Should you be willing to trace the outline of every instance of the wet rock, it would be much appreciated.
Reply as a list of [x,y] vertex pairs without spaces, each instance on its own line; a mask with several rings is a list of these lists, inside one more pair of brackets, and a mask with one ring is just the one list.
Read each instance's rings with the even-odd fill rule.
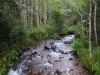
[[48,59],[48,63],[53,64],[52,58],[53,57],[49,56],[46,58]]
[[48,63],[53,64],[52,60],[48,60]]
[[54,50],[56,49],[56,46],[55,45],[51,45],[51,49]]
[[36,51],[35,51],[31,54],[35,56],[35,55],[39,53]]
[[74,69],[70,69],[70,71],[74,71]]
[[50,45],[53,45],[54,43],[55,42],[50,42]]
[[15,61],[13,66],[12,67],[13,70],[15,71],[16,70],[19,63],[17,62],[19,61]]
[[68,41],[64,41],[64,44],[68,44]]
[[54,61],[56,62],[61,62],[63,60],[59,59],[57,60]]
[[26,74],[26,75],[30,75],[32,72],[32,67],[29,67],[29,69]]
[[67,41],[64,41],[64,44],[72,44],[73,42],[73,40],[71,39]]
[[44,45],[44,49],[45,49],[49,50],[50,48],[48,46]]
[[27,51],[23,53],[23,56],[28,56],[32,54],[32,52],[31,51]]
[[36,75],[38,74],[34,71],[32,71],[31,75]]
[[60,53],[64,54],[66,53],[62,50],[59,50]]
[[76,66],[78,66],[80,64],[77,62],[73,64]]
[[59,57],[61,59],[65,57]]
[[50,42],[51,48],[53,50],[57,49],[56,48],[56,45],[55,47],[54,42]]
[[76,58],[77,60],[78,57],[77,52],[71,51],[68,53],[70,54]]
[[46,75],[55,75],[55,73],[53,72],[50,73],[50,72]]
[[64,54],[68,54],[69,53],[63,50],[59,50],[60,53]]
[[74,60],[71,58],[69,58],[69,60]]
[[28,67],[24,67],[22,71],[23,73],[27,72],[29,68]]
[[61,38],[62,37],[58,36],[54,39],[57,40],[61,40]]
[[57,73],[57,75],[62,75],[62,71],[59,69],[57,69],[55,73]]
[[45,65],[44,63],[45,69],[52,68],[53,66],[53,65],[49,63],[45,63]]
[[69,54],[74,55],[76,55],[76,52],[72,51],[70,51]]
[[48,53],[47,58],[52,56],[49,54]]
[[36,73],[35,71],[35,74],[31,74],[34,75],[44,75],[44,72],[45,71],[41,70],[40,71]]

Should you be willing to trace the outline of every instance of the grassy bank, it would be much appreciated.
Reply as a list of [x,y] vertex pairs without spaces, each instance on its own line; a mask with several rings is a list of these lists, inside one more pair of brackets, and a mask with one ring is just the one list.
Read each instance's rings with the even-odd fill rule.
[[83,65],[85,69],[89,70],[92,75],[100,75],[100,47],[94,47],[96,46],[92,45],[92,58],[90,59],[88,45],[88,40],[84,39],[86,38],[82,38],[80,39],[78,38],[74,40],[73,44],[73,48],[76,53],[77,51],[77,53],[82,65]]

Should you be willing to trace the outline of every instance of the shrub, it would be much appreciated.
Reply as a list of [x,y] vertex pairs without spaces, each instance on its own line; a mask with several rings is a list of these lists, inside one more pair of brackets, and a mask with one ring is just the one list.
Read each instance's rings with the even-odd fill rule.
[[[1,75],[5,75],[5,73],[6,73],[8,68],[13,65],[13,61],[16,60],[18,60],[18,53],[14,50],[7,50],[2,52],[1,51],[0,55],[2,55],[0,58],[0,71]],[[4,54],[5,54],[5,55],[4,56]]]
[[48,37],[48,32],[47,34],[46,30],[44,26],[41,26],[33,28],[33,30],[31,36],[30,36],[34,41],[43,39]]
[[74,50],[75,51],[76,51],[78,55],[80,60],[81,60],[81,64],[87,69],[94,75],[99,75],[100,73],[100,63],[99,65],[100,61],[100,48],[96,47],[95,49],[93,46],[92,51],[92,58],[90,59],[88,45],[88,41],[83,38],[82,39],[76,38],[78,39],[75,39],[72,46]]
[[87,41],[85,37],[80,37],[82,38],[76,38],[73,42],[72,46],[75,51],[78,51],[83,49],[84,48],[88,48],[88,39]]

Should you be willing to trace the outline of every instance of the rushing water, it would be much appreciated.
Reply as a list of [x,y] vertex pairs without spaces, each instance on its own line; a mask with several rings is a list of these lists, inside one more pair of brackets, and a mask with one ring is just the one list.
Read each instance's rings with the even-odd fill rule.
[[14,65],[10,68],[8,73],[6,74],[9,75],[88,75],[79,62],[79,61],[76,60],[76,55],[72,50],[71,45],[74,39],[74,35],[70,35],[66,36],[60,39],[54,40],[52,39],[42,42],[41,45],[37,46],[37,48],[32,48],[28,51],[24,52],[21,57],[20,57],[18,61],[16,61]]

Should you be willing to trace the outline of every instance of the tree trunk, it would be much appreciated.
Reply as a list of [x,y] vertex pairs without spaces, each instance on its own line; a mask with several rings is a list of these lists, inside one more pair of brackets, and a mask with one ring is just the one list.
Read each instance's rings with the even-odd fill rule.
[[36,21],[38,28],[39,26],[39,18],[38,7],[38,0],[36,3]]
[[[41,13],[42,11],[41,12],[42,6],[40,4],[39,9],[39,13],[40,19],[39,17],[40,26],[42,23],[41,19],[42,19]],[[42,3],[42,0],[39,1]]]
[[97,36],[96,27],[96,13],[97,7],[97,3],[93,0],[94,4],[95,4],[94,15],[94,29],[95,37],[96,45],[98,46]]
[[31,0],[31,4],[30,2],[31,6],[31,13],[32,11],[30,18],[30,23],[33,24],[33,0]]
[[84,38],[84,29],[83,28],[84,28],[83,24],[82,20],[83,22],[83,18],[81,13],[79,12],[78,12],[81,17],[81,22],[82,26],[82,35]]
[[79,8],[79,5],[78,0],[76,0],[76,3],[78,7],[77,6],[78,10],[78,14],[80,15],[81,19],[82,29],[81,27],[82,31],[82,35],[84,38],[84,31],[83,20],[83,16],[80,12],[80,10],[83,10]]
[[[27,13],[25,7],[23,7],[23,9],[21,11],[21,20],[24,24],[24,29],[26,29],[27,25]],[[20,0],[20,2],[22,5],[26,6],[25,1],[26,0],[21,0],[23,1]]]
[[90,58],[92,58],[92,54],[91,47],[91,19],[92,9],[91,0],[89,0],[89,46]]
[[45,1],[44,2],[44,22],[45,26],[47,22],[47,5]]

